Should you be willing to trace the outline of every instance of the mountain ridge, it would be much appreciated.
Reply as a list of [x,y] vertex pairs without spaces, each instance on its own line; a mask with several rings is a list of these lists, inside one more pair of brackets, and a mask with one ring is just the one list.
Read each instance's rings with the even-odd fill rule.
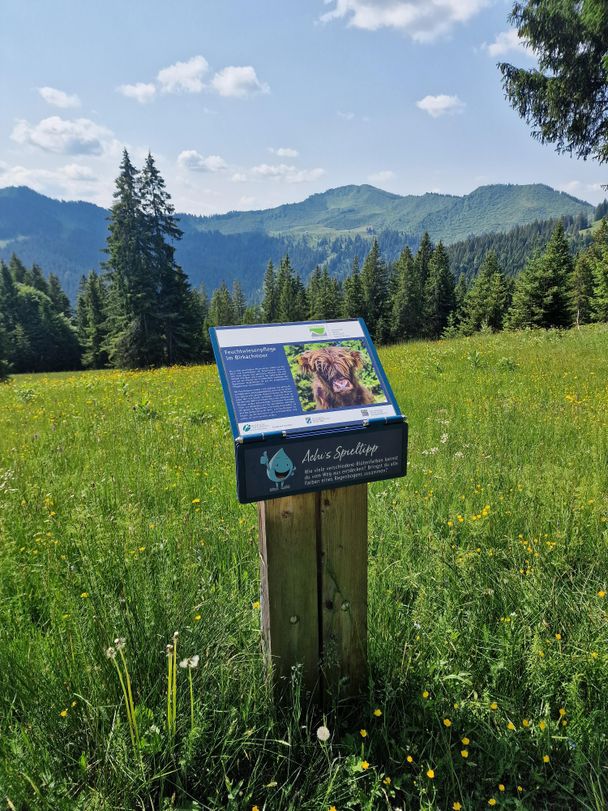
[[[463,196],[427,192],[422,195],[399,195],[368,184],[350,184],[311,195],[303,201],[255,211],[237,211],[203,217],[189,214],[177,214],[185,237],[176,247],[176,257],[194,285],[204,282],[210,290],[223,280],[230,284],[238,277],[248,295],[254,295],[259,289],[266,264],[289,252],[295,267],[306,277],[317,264],[327,264],[332,274],[343,275],[356,255],[363,259],[372,236],[379,236],[389,259],[405,244],[415,248],[423,232],[428,231],[432,240],[450,244],[474,235],[507,231],[514,226],[566,216],[589,216],[593,211],[591,204],[543,184],[497,184],[482,186]],[[42,195],[26,186],[0,188],[0,258],[7,259],[14,250],[27,265],[37,261],[46,273],[55,272],[73,299],[81,275],[101,265],[107,230],[108,210],[85,201],[64,201]]]

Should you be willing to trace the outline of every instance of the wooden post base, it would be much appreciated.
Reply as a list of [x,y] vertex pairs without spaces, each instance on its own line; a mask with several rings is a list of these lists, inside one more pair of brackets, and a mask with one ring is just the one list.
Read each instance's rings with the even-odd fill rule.
[[355,696],[365,688],[367,674],[367,484],[258,502],[262,595],[262,628],[265,651],[277,688],[288,683],[294,665],[301,665],[303,683],[316,699],[326,702],[333,696]]

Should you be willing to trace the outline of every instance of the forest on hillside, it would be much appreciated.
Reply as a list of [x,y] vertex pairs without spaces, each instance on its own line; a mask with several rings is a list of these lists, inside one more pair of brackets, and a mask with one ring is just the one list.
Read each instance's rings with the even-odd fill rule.
[[[76,304],[73,308],[55,273],[47,277],[38,263],[28,267],[15,255],[0,264],[0,374],[87,368],[149,368],[165,365],[197,363],[212,360],[208,334],[209,326],[363,317],[377,343],[472,334],[480,330],[565,327],[608,319],[608,220],[603,218],[595,229],[588,229],[585,215],[518,227],[507,233],[475,237],[447,248],[441,241],[434,245],[426,232],[416,250],[396,232],[391,233],[388,252],[375,237],[360,257],[355,253],[348,273],[341,278],[331,273],[329,265],[319,266],[305,279],[297,269],[298,254],[285,254],[278,263],[268,262],[259,299],[247,298],[238,279],[230,286],[223,280],[214,290],[194,289],[176,258],[176,245],[183,236],[168,192],[151,154],[140,172],[125,151],[117,180],[102,273],[93,271],[81,278]],[[608,202],[596,210],[601,217],[608,213]]]

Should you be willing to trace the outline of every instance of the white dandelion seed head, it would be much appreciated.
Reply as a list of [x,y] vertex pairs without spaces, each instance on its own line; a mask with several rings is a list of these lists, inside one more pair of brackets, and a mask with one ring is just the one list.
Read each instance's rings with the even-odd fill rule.
[[106,654],[107,658],[111,659],[115,659],[116,655],[116,649],[112,646],[111,646],[106,649]]
[[119,651],[124,649],[126,645],[126,639],[124,638],[116,638],[114,641],[114,645],[117,650]]
[[177,631],[176,630],[173,634],[173,640],[177,640],[179,636],[179,632]]
[[168,656],[172,655],[174,648],[174,647],[171,643],[167,644],[165,649],[166,653],[167,657]]
[[189,667],[189,659],[187,658],[185,658],[179,662],[179,666],[184,669],[188,667]]
[[192,670],[198,667],[200,658],[199,655],[194,655],[188,660],[189,662],[189,666]]
[[316,730],[316,734],[318,739],[323,742],[327,741],[330,737],[330,731],[326,726],[322,725]]

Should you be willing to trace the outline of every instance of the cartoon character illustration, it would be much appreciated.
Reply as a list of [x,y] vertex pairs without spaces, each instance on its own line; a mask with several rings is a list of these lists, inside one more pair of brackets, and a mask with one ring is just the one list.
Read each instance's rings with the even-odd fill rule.
[[293,476],[296,468],[291,460],[283,449],[281,448],[269,459],[267,451],[261,456],[260,463],[266,466],[266,472],[269,479],[277,485],[275,488],[271,488],[271,491],[282,490],[287,479]]

